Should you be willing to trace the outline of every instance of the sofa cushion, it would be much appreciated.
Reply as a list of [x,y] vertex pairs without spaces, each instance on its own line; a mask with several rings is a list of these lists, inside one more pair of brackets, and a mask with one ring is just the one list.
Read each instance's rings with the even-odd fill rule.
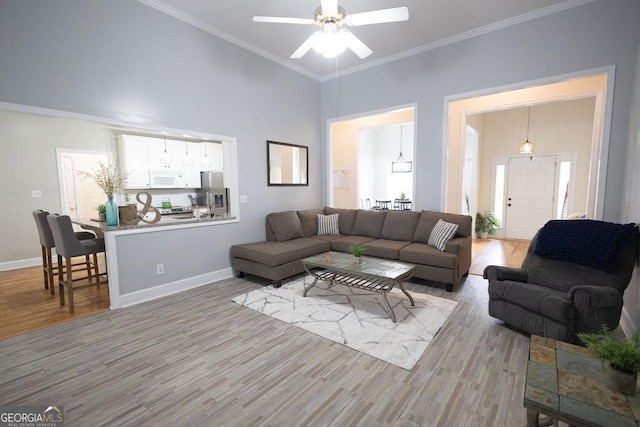
[[380,237],[383,239],[403,241],[411,241],[420,216],[420,212],[402,211],[390,211],[386,213]]
[[458,255],[442,252],[435,248],[424,243],[413,243],[403,247],[399,251],[399,260],[417,264],[421,264],[436,267],[451,269],[455,269],[458,265]]
[[471,236],[471,230],[472,218],[468,215],[463,215],[430,211],[422,211],[412,239],[415,242],[427,243],[433,228],[439,219],[441,219],[447,222],[457,224],[458,226],[455,236],[464,237]]
[[297,214],[301,222],[303,229],[304,236],[307,237],[313,236],[318,234],[318,227],[317,214],[324,214],[324,209],[312,209],[308,210],[297,211]]
[[330,247],[329,243],[319,239],[307,238],[300,238],[281,242],[265,241],[252,243],[233,245],[229,251],[232,257],[245,259],[273,267],[299,260],[306,257],[329,251]]
[[365,255],[382,258],[398,260],[399,256],[399,250],[413,242],[405,241],[381,239],[378,239],[367,242],[363,245],[366,249]]
[[339,213],[339,227],[340,233],[345,235],[349,235],[353,234],[352,232],[357,210],[353,209],[344,209],[340,208],[324,207],[324,214],[329,215]]
[[319,214],[317,215],[318,229],[318,235],[339,235],[339,214],[335,213],[337,214],[325,215]]
[[386,214],[386,212],[380,212],[365,210],[358,210],[356,216],[354,226],[351,234],[357,236],[362,236],[374,238],[380,238],[381,233]]
[[448,241],[452,239],[455,234],[457,230],[458,226],[457,224],[449,223],[440,219],[436,224],[433,229],[429,237],[428,241],[428,245],[432,246],[436,248],[443,252]]
[[331,250],[342,252],[349,253],[349,247],[353,245],[363,245],[367,242],[375,240],[375,239],[369,237],[359,236],[343,236],[339,238],[331,240]]
[[266,220],[274,235],[276,241],[281,242],[286,241],[304,236],[302,225],[300,219],[295,211],[284,211],[286,212],[271,213],[267,215]]

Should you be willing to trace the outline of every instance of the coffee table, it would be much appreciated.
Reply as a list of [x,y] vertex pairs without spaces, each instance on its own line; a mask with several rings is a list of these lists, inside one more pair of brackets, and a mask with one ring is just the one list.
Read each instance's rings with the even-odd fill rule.
[[640,418],[640,395],[628,396],[611,389],[605,384],[607,374],[599,360],[593,357],[586,348],[543,337],[532,335],[531,339],[524,398],[524,405],[527,409],[527,426],[542,426],[538,414],[545,414],[553,421],[562,421],[574,426],[638,426]]
[[[318,280],[323,280],[330,283],[330,287],[339,284],[381,293],[384,301],[385,309],[394,323],[397,323],[395,314],[388,301],[386,294],[397,285],[409,299],[411,306],[416,306],[413,299],[403,286],[403,281],[411,277],[416,269],[414,264],[366,256],[362,256],[362,263],[356,264],[354,255],[331,251],[305,258],[301,261],[305,269],[314,279],[310,285],[306,286],[303,293],[303,298],[311,288],[315,286]],[[318,268],[318,271],[311,268]]]

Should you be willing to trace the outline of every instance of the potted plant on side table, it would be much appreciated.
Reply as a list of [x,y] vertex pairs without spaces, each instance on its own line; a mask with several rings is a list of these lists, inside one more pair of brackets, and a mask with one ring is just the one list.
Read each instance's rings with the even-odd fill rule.
[[638,374],[640,370],[640,329],[636,330],[631,338],[622,337],[618,336],[606,327],[604,325],[601,332],[593,334],[585,333],[577,333],[578,339],[584,343],[594,356],[603,362],[607,362],[609,366],[608,374],[609,386],[613,389],[625,394],[630,395],[635,394]]
[[497,229],[500,228],[500,222],[498,218],[491,212],[487,211],[483,216],[480,212],[476,214],[476,219],[475,230],[479,238],[486,238],[489,236],[493,237]]
[[349,248],[350,253],[355,257],[355,263],[357,264],[361,264],[362,260],[362,256],[366,250],[365,246],[355,244],[357,245],[351,245]]

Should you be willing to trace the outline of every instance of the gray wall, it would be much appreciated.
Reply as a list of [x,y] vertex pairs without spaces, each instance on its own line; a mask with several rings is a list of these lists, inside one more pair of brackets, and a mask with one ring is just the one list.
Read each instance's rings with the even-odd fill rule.
[[[623,193],[624,162],[628,137],[629,111],[640,27],[640,3],[636,0],[601,0],[595,2],[473,38],[350,75],[340,76],[337,84],[339,91],[337,104],[338,116],[348,116],[413,103],[418,104],[416,121],[417,135],[415,159],[418,209],[441,209],[441,193],[444,187],[442,166],[443,152],[443,125],[444,101],[446,97],[613,65],[616,65],[613,112],[607,178],[604,218],[615,221],[620,219]],[[322,83],[322,141],[326,138],[326,121],[336,116],[335,79]],[[322,170],[323,176],[322,182],[326,183],[327,163],[326,146],[323,146]],[[321,195],[326,200],[326,184]]]
[[[240,205],[241,223],[217,227],[187,243],[210,252],[210,266],[197,265],[193,275],[229,266],[228,249],[231,244],[264,238],[264,218],[267,213],[278,210],[318,207],[320,199],[319,130],[320,83],[224,41],[134,0],[103,1],[98,0],[0,1],[0,102],[12,103],[91,115],[118,121],[140,120],[150,127],[163,127],[237,137],[238,146],[240,194],[248,195],[248,204]],[[5,206],[23,206],[22,212],[0,210],[0,224],[21,231],[19,243],[0,238],[0,262],[40,256],[31,210],[37,207],[59,212],[59,200],[55,198],[35,207],[30,191],[40,182],[57,182],[55,167],[55,148],[43,141],[37,149],[21,150],[11,145],[0,129],[0,203]],[[266,139],[310,146],[310,186],[293,188],[266,187]],[[27,183],[20,178],[25,172],[38,178]],[[17,255],[12,245],[29,245]],[[95,144],[88,143],[86,149],[95,148]],[[175,268],[191,268],[185,264]]]

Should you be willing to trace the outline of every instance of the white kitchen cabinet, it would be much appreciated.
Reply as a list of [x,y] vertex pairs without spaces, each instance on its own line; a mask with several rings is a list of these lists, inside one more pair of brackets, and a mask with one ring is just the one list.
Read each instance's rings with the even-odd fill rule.
[[[205,142],[207,143],[200,143],[201,147],[200,149],[201,155],[201,159],[204,158],[205,154],[208,156],[211,161],[211,165],[208,167],[200,166],[203,171],[223,171],[223,149],[221,143]],[[199,164],[202,165],[202,162]]]
[[123,172],[127,174],[127,178],[126,189],[148,189],[150,185],[149,168],[149,155],[147,138],[124,135],[118,136],[119,166]]

